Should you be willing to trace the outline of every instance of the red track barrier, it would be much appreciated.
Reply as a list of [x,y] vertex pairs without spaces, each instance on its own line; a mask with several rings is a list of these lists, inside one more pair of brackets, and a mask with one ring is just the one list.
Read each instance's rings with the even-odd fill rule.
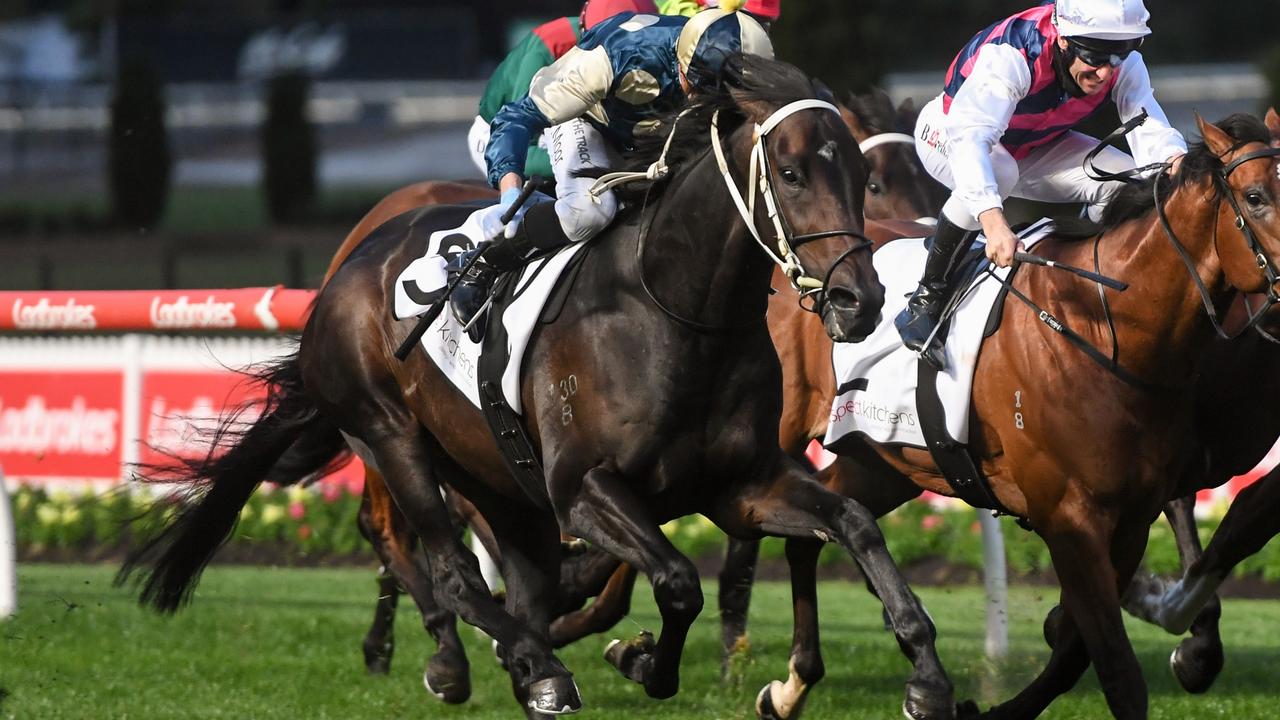
[[196,290],[65,291],[48,292],[26,291],[0,292],[0,331],[76,331],[93,330],[116,331],[161,330],[244,330],[291,331],[303,328],[315,291],[288,289],[277,286],[262,288]]

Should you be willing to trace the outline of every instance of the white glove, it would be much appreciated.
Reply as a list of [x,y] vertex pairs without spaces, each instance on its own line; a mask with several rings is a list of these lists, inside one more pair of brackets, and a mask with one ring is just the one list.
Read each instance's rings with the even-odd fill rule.
[[503,224],[501,218],[519,199],[521,192],[520,188],[511,188],[503,192],[498,203],[486,209],[480,217],[480,226],[486,240],[496,239],[500,234],[508,238],[512,237],[530,203],[526,202],[517,209],[509,223]]

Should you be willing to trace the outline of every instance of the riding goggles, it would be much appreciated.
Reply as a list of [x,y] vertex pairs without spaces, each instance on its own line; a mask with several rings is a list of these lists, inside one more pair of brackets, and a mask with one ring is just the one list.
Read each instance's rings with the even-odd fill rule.
[[1067,38],[1067,48],[1069,53],[1089,67],[1098,68],[1105,66],[1118,67],[1141,43],[1141,39],[1130,41],[1102,41],[1095,45],[1087,45],[1074,38]]

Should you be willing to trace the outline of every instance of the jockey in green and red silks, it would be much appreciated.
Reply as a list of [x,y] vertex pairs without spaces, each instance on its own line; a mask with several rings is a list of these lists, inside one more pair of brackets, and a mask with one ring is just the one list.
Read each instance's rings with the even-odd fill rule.
[[[519,41],[493,72],[483,92],[476,117],[468,134],[468,145],[473,160],[483,173],[487,170],[484,155],[490,132],[490,123],[502,107],[525,96],[536,73],[550,65],[576,45],[585,31],[614,16],[625,12],[658,13],[653,0],[588,0],[578,16],[557,18],[533,28]],[[534,138],[529,146],[526,166],[529,174],[551,177],[552,171],[546,150]]]
[[943,92],[923,108],[916,123],[916,149],[928,173],[953,191],[942,210],[920,285],[896,323],[906,345],[940,370],[945,363],[940,336],[928,342],[938,324],[945,301],[948,276],[980,228],[987,237],[986,254],[997,265],[1008,267],[1020,245],[1003,214],[1003,198],[1014,196],[1043,202],[1084,202],[1093,218],[1122,184],[1091,179],[1082,167],[1085,156],[1097,146],[1097,140],[1072,129],[1111,98],[1124,122],[1146,112],[1149,118],[1127,136],[1136,160],[1109,146],[1096,157],[1095,165],[1110,173],[1167,160],[1176,171],[1176,162],[1186,151],[1186,141],[1170,124],[1153,94],[1149,73],[1137,49],[1150,32],[1143,0],[1059,0],[1039,5],[998,22],[978,33],[964,46],[948,70]]

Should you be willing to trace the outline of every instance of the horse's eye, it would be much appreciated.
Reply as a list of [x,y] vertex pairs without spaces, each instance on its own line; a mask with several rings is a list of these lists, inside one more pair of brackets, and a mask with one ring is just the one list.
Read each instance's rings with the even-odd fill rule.
[[881,194],[883,190],[882,186],[878,182],[870,181],[866,187],[867,191],[875,195]]
[[785,167],[781,169],[780,174],[783,180],[789,184],[795,185],[799,183],[800,179],[799,173],[793,167]]
[[1249,191],[1245,197],[1246,201],[1251,208],[1258,208],[1265,204],[1266,200],[1264,195],[1260,192],[1256,191]]

